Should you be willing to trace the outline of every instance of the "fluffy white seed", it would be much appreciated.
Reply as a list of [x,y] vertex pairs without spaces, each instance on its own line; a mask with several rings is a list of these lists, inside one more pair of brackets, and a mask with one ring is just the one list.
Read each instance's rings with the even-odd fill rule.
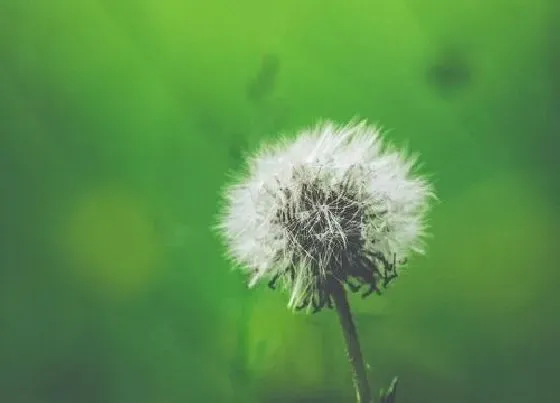
[[[378,129],[362,121],[341,125],[325,122],[303,130],[292,140],[284,139],[275,144],[264,146],[247,161],[247,172],[224,190],[225,204],[218,227],[227,245],[229,255],[236,263],[250,273],[250,287],[262,279],[272,279],[281,275],[285,286],[291,291],[289,306],[294,307],[317,292],[321,283],[316,280],[330,274],[344,281],[344,267],[362,255],[383,255],[388,261],[398,257],[399,261],[406,259],[411,251],[423,253],[423,242],[426,232],[425,217],[431,198],[435,197],[431,186],[427,180],[413,173],[415,159],[384,144]],[[340,269],[333,269],[339,263]]]

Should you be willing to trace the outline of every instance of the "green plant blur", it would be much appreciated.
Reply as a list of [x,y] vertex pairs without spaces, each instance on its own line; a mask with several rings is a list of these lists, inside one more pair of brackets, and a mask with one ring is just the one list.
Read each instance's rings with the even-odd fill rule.
[[357,116],[383,125],[391,142],[422,154],[423,171],[432,174],[441,202],[433,210],[428,255],[411,260],[409,268],[384,297],[352,301],[375,389],[388,385],[393,375],[399,375],[399,403],[558,402],[556,379],[560,369],[559,271],[556,258],[560,220],[560,163],[557,155],[560,144],[560,7],[556,0],[417,0],[198,1],[192,0],[0,0],[0,402],[19,403],[351,402],[355,399],[335,314],[295,315],[286,310],[287,296],[263,288],[247,291],[243,274],[232,270],[211,228],[219,208],[219,192],[231,172],[242,168],[243,155],[282,132],[289,133],[322,117],[345,121]]

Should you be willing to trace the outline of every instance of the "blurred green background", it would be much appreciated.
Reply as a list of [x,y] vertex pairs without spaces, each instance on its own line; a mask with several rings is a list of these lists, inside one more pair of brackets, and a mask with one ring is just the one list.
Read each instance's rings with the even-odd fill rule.
[[327,118],[345,121],[357,115],[383,125],[391,142],[422,154],[423,170],[432,174],[441,202],[431,212],[432,234],[427,255],[410,261],[410,268],[384,297],[352,301],[375,388],[386,385],[393,375],[400,375],[399,403],[559,402],[557,377],[560,372],[560,275],[556,258],[560,219],[559,141],[560,119],[560,6],[556,0],[286,0],[282,1],[168,0],[0,0],[0,403],[354,402],[354,393],[335,314],[307,316],[286,311],[287,296],[263,288],[247,291],[243,274],[231,270],[218,239],[210,230],[219,209],[219,191],[259,142]]

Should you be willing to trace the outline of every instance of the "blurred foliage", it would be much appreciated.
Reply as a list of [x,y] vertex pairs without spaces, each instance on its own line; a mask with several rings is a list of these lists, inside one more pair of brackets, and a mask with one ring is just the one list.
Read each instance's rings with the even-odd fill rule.
[[327,313],[309,316],[287,312],[285,295],[263,288],[247,291],[243,274],[232,270],[212,229],[220,205],[219,192],[231,172],[242,168],[243,157],[261,143],[325,117],[344,121],[357,115],[382,124],[392,142],[422,154],[423,170],[433,176],[441,202],[433,208],[428,255],[411,260],[410,267],[384,297],[353,301],[364,350],[376,390],[399,375],[398,402],[554,402],[560,324],[556,249],[560,221],[558,168],[559,116],[560,7],[555,0],[367,1],[318,0],[273,2],[209,0],[119,1],[97,0],[0,0],[0,401],[13,403],[336,402],[353,402],[354,395],[336,317]]

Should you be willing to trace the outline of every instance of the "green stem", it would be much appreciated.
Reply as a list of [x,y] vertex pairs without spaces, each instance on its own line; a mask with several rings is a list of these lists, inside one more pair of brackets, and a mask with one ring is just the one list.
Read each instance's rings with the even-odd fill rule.
[[372,403],[372,395],[368,379],[358,337],[357,330],[353,321],[352,315],[346,292],[343,285],[339,281],[332,279],[330,288],[332,296],[344,337],[349,361],[352,367],[354,384],[357,394],[358,403]]

